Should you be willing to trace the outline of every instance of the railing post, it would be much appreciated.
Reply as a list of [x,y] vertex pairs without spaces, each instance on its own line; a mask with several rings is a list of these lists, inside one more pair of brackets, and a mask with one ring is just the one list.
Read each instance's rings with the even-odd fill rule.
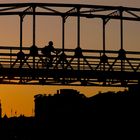
[[10,68],[12,68],[12,48],[10,48]]

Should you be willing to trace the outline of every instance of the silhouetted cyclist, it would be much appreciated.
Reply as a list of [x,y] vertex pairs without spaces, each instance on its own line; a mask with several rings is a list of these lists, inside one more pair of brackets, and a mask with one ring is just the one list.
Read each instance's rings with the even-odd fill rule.
[[55,48],[54,50],[53,42],[51,41],[49,41],[48,45],[43,48],[42,50],[42,54],[44,54],[46,56],[50,56],[52,51],[53,52],[55,53]]
[[52,53],[56,53],[55,48],[54,50],[53,42],[51,41],[49,41],[48,45],[43,48],[42,49],[42,53],[45,57],[46,55],[46,60],[48,61],[50,65],[52,65],[53,57],[51,53],[54,52]]

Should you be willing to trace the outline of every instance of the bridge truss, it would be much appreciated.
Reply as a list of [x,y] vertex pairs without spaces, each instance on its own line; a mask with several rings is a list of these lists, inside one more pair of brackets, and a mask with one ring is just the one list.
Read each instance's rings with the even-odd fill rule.
[[[140,78],[140,52],[128,51],[124,50],[123,45],[123,20],[136,21],[140,21],[140,8],[123,7],[115,6],[86,5],[82,4],[65,4],[43,3],[20,3],[18,4],[0,4],[0,16],[10,15],[19,17],[20,27],[20,45],[16,47],[0,46],[0,84],[28,84],[51,85],[64,85],[101,86],[119,86],[126,87],[133,84],[139,84]],[[62,20],[62,48],[55,49],[55,53],[52,52],[50,58],[42,54],[42,49],[36,46],[36,16],[59,16]],[[98,18],[102,19],[103,23],[103,33],[102,37],[103,41],[103,46],[102,50],[87,50],[81,48],[80,39],[80,24],[81,18],[86,18],[87,20],[93,18]],[[107,22],[112,19],[120,20],[120,50],[116,51],[110,50],[106,50],[106,40],[105,29]],[[65,49],[65,24],[68,17],[77,17],[77,47],[74,49]],[[33,22],[33,31],[32,46],[28,47],[23,47],[23,27],[24,17],[27,15],[32,16]]]

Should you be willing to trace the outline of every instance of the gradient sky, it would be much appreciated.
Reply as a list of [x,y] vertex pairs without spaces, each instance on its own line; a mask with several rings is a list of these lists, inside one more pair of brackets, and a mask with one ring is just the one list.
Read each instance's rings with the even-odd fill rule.
[[[57,87],[58,86],[29,86],[7,85],[0,85],[0,98],[2,103],[3,115],[6,113],[8,116],[15,115],[15,112],[17,112],[17,115],[24,114],[27,116],[33,115],[34,103],[34,95],[39,93],[44,94],[51,94],[56,93],[56,89],[67,88],[72,88],[76,89],[87,96],[91,96],[100,91],[110,91],[125,90],[122,88],[112,88],[90,87],[69,87],[65,86],[65,87],[61,86]],[[36,43],[38,47],[43,47],[47,44],[49,40],[53,40],[54,44],[56,48],[61,48],[61,21],[59,17],[37,17],[37,38]],[[81,22],[81,48],[88,49],[102,49],[102,23],[100,19],[88,20],[82,19]],[[6,16],[4,17],[0,17],[0,46],[19,46],[19,18],[15,16],[16,17],[10,16]],[[16,0],[18,1],[11,0],[3,1],[5,0],[0,0],[0,3],[11,3],[16,2],[14,3],[36,2],[59,3],[74,3],[81,4],[104,5],[111,5],[136,7],[140,7],[140,1],[138,0],[133,1],[131,0],[89,0],[66,0],[68,1],[60,0],[35,0],[31,1],[27,0]],[[140,30],[140,23],[136,22],[128,22],[124,22],[125,25],[124,30],[124,49],[138,51],[140,42],[139,36]],[[113,50],[117,50],[120,48],[119,27],[119,21],[112,20],[107,26],[106,39],[106,45],[107,49]],[[76,26],[76,22],[75,18],[70,18],[66,23],[66,39],[65,48],[76,48],[76,32],[75,34]],[[24,22],[23,42],[23,46],[32,46],[32,24],[31,17],[27,16]]]

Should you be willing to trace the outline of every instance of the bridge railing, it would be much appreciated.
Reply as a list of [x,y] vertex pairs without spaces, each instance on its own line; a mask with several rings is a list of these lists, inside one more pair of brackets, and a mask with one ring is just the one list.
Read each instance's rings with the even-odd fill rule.
[[19,57],[18,54],[20,52],[20,48],[18,47],[10,47],[0,46],[0,64],[1,68],[30,68],[32,69],[34,64],[36,69],[57,69],[82,70],[104,71],[122,71],[135,72],[139,72],[140,70],[140,52],[126,51],[123,58],[120,57],[119,51],[115,51],[109,50],[104,52],[101,50],[82,50],[82,55],[77,57],[75,54],[75,49],[65,49],[63,55],[63,50],[61,49],[55,49],[57,50],[55,51],[59,53],[52,53],[51,55],[52,59],[48,58],[50,57],[44,56],[41,52],[41,48],[38,48],[38,54],[34,56],[33,57],[30,53],[30,47],[23,47],[22,50],[23,54],[24,52],[24,57]]

